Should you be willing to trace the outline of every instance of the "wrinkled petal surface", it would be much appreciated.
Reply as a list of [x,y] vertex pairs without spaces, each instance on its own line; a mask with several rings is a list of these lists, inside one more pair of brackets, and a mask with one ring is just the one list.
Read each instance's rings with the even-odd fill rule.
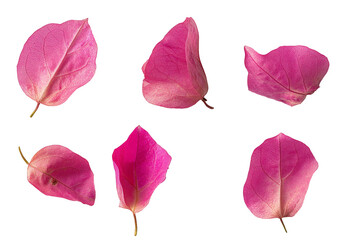
[[131,134],[127,140],[121,146],[114,150],[113,155],[113,160],[116,176],[116,181],[117,189],[120,200],[120,207],[128,209],[135,213],[139,212],[145,208],[149,202],[152,194],[156,187],[165,180],[167,170],[169,166],[171,159],[170,155],[159,145],[152,139],[148,132],[138,126]]
[[291,217],[295,215],[301,207],[303,203],[312,175],[318,169],[318,164],[310,150],[306,145],[283,134],[280,134],[275,137],[265,140],[263,144],[256,148],[252,154],[250,167],[247,179],[243,189],[244,199],[247,206],[254,215],[260,218],[274,218]]
[[94,175],[90,168],[88,161],[79,155],[64,147],[59,145],[52,145],[42,149],[35,154],[28,166],[28,181],[41,192],[46,195],[58,197],[81,202],[88,205],[94,205],[95,198]]
[[20,56],[17,69],[19,83],[25,94],[37,102],[46,105],[52,106],[59,105],[65,102],[75,90],[90,81],[95,72],[96,66],[97,46],[87,19],[83,20],[71,20],[61,24],[49,24],[39,29],[31,35],[25,44]]
[[280,101],[292,106],[299,104],[304,101],[307,95],[314,93],[319,87],[321,81],[327,72],[329,67],[328,59],[323,55],[314,50],[304,46],[283,46],[276,49],[265,55],[261,55],[249,47],[245,46],[245,65],[248,71],[248,86],[249,90],[260,95]]
[[199,33],[195,21],[191,18],[187,18],[184,22],[177,25],[169,31],[163,39],[155,47],[148,61],[143,65],[142,69],[144,74],[143,87],[143,94],[146,100],[150,103],[164,107],[171,108],[188,108],[204,98],[208,90],[208,86],[206,76],[200,61],[199,52]]

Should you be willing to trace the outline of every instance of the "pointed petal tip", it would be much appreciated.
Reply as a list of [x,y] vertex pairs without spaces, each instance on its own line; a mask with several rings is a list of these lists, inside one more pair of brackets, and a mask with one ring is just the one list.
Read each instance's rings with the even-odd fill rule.
[[281,132],[282,133],[280,133],[276,136],[275,137],[275,138],[279,138],[281,140],[288,139],[292,139],[292,138],[285,134]]
[[279,141],[285,137],[287,136],[281,132],[280,133],[273,137],[272,139],[278,139]]
[[84,18],[86,19],[78,20],[79,21],[83,22],[83,24],[89,23],[88,22],[88,18]]
[[145,134],[148,134],[148,132],[143,128],[139,125],[133,130],[132,134],[136,134],[138,136]]
[[244,45],[244,50],[245,52],[254,51],[253,48],[250,47],[246,45]]
[[196,27],[197,29],[195,20],[191,17],[187,17],[183,23],[181,24],[186,24],[186,27],[189,28],[190,26],[194,27],[195,25],[195,29]]

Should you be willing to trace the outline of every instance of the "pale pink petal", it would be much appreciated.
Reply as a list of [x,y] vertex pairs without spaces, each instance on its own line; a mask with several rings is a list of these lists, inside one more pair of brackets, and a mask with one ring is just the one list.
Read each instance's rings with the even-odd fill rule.
[[252,154],[250,168],[243,192],[246,205],[254,215],[260,218],[276,218],[291,217],[295,215],[302,206],[312,175],[318,169],[318,164],[310,150],[306,145],[283,134],[280,134],[275,137],[265,140],[263,144],[256,148]]
[[144,74],[143,89],[143,94],[146,100],[150,103],[164,107],[171,108],[186,108],[191,106],[201,100],[208,106],[204,97],[208,90],[208,86],[206,76],[200,61],[199,52],[199,34],[195,22],[192,18],[188,18],[182,23],[178,24],[169,31],[163,39],[155,47],[151,55],[142,68]]
[[54,106],[59,105],[65,102],[75,90],[90,81],[95,72],[96,66],[97,46],[87,19],[83,20],[72,20],[59,24],[48,24],[34,32],[29,38],[25,44],[20,56],[17,69],[19,83],[24,93],[39,104]]
[[299,104],[309,95],[315,92],[319,87],[321,81],[327,72],[329,65],[328,59],[323,55],[314,50],[304,46],[283,46],[276,49],[265,55],[258,54],[256,51],[249,47],[245,46],[245,65],[248,71],[248,87],[250,91],[285,103],[291,106]]

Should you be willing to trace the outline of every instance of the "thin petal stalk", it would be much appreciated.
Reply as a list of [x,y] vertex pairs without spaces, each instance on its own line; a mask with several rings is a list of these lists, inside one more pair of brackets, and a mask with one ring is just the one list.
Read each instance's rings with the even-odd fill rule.
[[30,118],[32,118],[34,114],[35,114],[38,109],[40,105],[40,102],[38,102],[36,108],[35,109],[30,116]]
[[202,100],[203,102],[206,106],[207,107],[210,109],[214,109],[214,107],[213,107],[209,105],[208,105],[206,101],[208,100],[204,98]]
[[134,236],[137,236],[137,228],[138,230],[137,224],[137,220],[136,215],[133,211],[133,214],[135,226]]
[[281,217],[280,220],[285,231],[287,234],[287,230],[283,221]]
[[18,148],[21,156],[23,160],[24,160],[27,165],[29,164],[29,163],[24,156],[21,150],[20,145]]

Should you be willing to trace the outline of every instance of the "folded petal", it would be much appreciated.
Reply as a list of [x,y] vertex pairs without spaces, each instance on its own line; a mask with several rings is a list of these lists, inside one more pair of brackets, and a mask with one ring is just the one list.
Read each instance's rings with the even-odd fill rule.
[[88,205],[94,205],[95,197],[94,176],[89,165],[88,161],[79,155],[64,147],[59,145],[51,145],[53,146],[48,146],[38,151],[29,163],[24,159],[28,164],[28,171],[27,169],[28,180],[32,185],[45,195],[59,197],[74,201],[79,201]]
[[248,87],[250,91],[285,103],[291,106],[299,104],[305,99],[307,95],[314,93],[319,87],[321,81],[327,72],[329,67],[328,59],[323,55],[305,46],[283,46],[276,49],[265,55],[261,55],[249,47],[245,46],[245,65],[248,71]]
[[208,90],[208,86],[206,76],[200,61],[199,52],[199,34],[195,22],[192,18],[188,18],[182,23],[178,24],[169,31],[163,39],[154,48],[151,55],[142,68],[144,74],[143,87],[143,95],[148,102],[153,104],[169,108],[186,108],[192,106],[200,100],[207,101],[204,98]]

